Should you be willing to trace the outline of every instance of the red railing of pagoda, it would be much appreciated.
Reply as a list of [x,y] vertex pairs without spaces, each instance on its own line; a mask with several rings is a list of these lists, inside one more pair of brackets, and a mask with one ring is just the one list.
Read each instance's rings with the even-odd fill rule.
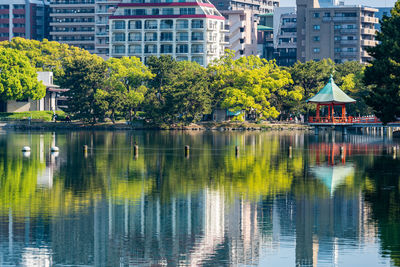
[[309,123],[349,123],[356,124],[375,123],[381,123],[381,122],[378,118],[374,116],[360,117],[353,117],[349,116],[345,117],[331,117],[325,116],[327,117],[323,117],[319,116],[321,117],[309,117]]
[[350,116],[346,117],[331,117],[325,116],[327,117],[323,117],[319,116],[321,117],[309,117],[309,123],[353,123],[353,120],[354,118]]

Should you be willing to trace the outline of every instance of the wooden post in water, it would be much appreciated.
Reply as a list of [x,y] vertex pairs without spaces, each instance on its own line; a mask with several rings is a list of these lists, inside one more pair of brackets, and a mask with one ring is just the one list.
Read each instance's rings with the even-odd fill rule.
[[139,148],[137,144],[135,144],[133,148],[134,156],[135,159],[139,158],[138,157],[138,150]]
[[187,145],[185,147],[185,157],[188,158],[189,158],[190,147]]
[[292,146],[289,146],[289,158],[292,159]]
[[239,146],[235,146],[235,156],[238,157],[239,155]]
[[88,146],[86,145],[83,146],[84,157],[87,158],[88,150]]

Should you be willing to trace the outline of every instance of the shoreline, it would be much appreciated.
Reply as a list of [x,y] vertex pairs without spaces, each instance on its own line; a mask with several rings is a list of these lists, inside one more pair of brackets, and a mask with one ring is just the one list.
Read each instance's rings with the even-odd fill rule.
[[285,123],[268,123],[264,122],[259,124],[247,122],[203,122],[196,124],[184,125],[186,126],[178,125],[156,126],[130,125],[120,122],[114,124],[108,123],[87,124],[79,122],[36,122],[34,121],[30,123],[27,121],[0,121],[0,129],[3,130],[95,130],[118,131],[152,130],[181,130],[210,131],[272,131],[295,130],[307,131],[312,129],[311,127],[305,124]]

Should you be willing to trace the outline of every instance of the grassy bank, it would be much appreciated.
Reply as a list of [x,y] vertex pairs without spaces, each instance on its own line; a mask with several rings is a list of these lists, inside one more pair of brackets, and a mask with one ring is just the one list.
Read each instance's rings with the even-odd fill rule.
[[[51,111],[32,111],[28,112],[18,112],[8,113],[0,112],[0,121],[21,121],[28,120],[30,116],[33,122],[34,121],[50,122],[52,120],[53,112]],[[64,118],[66,114],[62,111],[56,111],[56,113],[59,118]]]

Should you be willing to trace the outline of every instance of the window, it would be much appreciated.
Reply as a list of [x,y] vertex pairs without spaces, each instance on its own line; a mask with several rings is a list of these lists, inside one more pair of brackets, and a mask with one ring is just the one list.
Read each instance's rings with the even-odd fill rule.
[[186,32],[178,32],[177,35],[176,39],[178,40],[176,41],[187,41],[189,40],[188,35],[188,33]]
[[113,46],[113,53],[120,54],[121,54],[125,53],[125,46]]
[[353,24],[349,24],[348,26],[347,24],[347,29],[355,29],[355,25]]
[[203,32],[192,32],[192,41],[200,41],[204,40]]
[[171,32],[162,32],[161,34],[160,41],[172,41],[173,39],[173,33]]
[[320,13],[313,13],[313,17],[315,18],[319,18],[320,17]]
[[355,52],[355,49],[352,47],[350,47],[346,49],[348,50],[346,51],[351,52]]
[[149,32],[151,33],[145,33],[145,41],[157,41],[157,33],[153,32]]
[[204,52],[203,47],[203,45],[201,44],[195,44],[191,46],[191,53],[202,53]]
[[188,29],[188,20],[177,20],[177,29]]
[[314,48],[313,51],[315,53],[320,53],[320,48]]
[[186,44],[179,44],[181,45],[177,45],[176,48],[176,53],[188,53],[188,45]]
[[151,14],[154,15],[159,15],[159,9],[157,8],[153,8]]
[[313,38],[314,42],[319,42],[320,40],[320,36],[314,36]]
[[160,28],[163,29],[172,29],[173,27],[173,20],[161,20]]
[[156,54],[157,52],[157,45],[145,45],[144,53],[149,53]]
[[341,29],[341,25],[337,24],[335,24],[334,27],[335,30],[337,30]]
[[336,41],[340,41],[341,40],[341,36],[334,36],[334,40]]
[[114,27],[112,28],[117,29],[125,29],[125,21],[114,21]]
[[134,54],[141,54],[142,52],[142,46],[140,45],[130,45],[129,48],[129,53]]
[[320,25],[313,25],[313,29],[316,30],[320,30]]
[[129,41],[141,41],[142,39],[142,34],[139,32],[135,32],[133,33],[129,33]]
[[341,48],[340,47],[336,47],[335,49],[334,47],[334,52],[338,53],[341,52]]
[[180,15],[191,15],[195,14],[195,8],[180,8]]
[[145,29],[157,29],[157,21],[155,20],[149,20],[145,21]]
[[129,24],[129,29],[142,29],[142,21],[130,21]]
[[169,44],[162,44],[160,47],[160,53],[172,53],[173,51],[173,46]]
[[325,12],[324,15],[324,17],[330,17],[331,16],[330,12]]
[[144,9],[133,9],[132,11],[132,15],[138,15],[136,16],[142,15],[146,15],[146,10]]
[[196,62],[201,65],[205,64],[204,63],[204,61],[203,57],[192,57],[192,61]]
[[204,27],[203,22],[203,20],[192,20],[192,28],[194,29],[198,28],[202,28]]
[[113,35],[113,41],[125,41],[125,33],[116,33],[114,34]]
[[162,14],[165,15],[173,15],[174,13],[174,9],[172,8],[166,8],[162,9]]

